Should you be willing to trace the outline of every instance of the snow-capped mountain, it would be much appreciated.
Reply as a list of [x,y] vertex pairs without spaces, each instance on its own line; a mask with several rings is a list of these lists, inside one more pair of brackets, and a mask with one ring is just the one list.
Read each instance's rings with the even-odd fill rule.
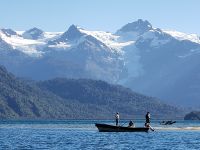
[[27,39],[31,39],[36,40],[40,38],[43,38],[44,34],[43,36],[44,32],[42,30],[34,27],[35,28],[30,29],[26,31],[22,34],[23,38]]
[[1,29],[1,32],[7,36],[10,37],[14,35],[17,35],[17,33],[11,29]]
[[124,26],[116,32],[116,34],[121,36],[123,40],[124,38],[125,42],[127,40],[137,40],[138,37],[143,34],[153,29],[152,26],[147,20],[144,21],[140,19],[139,20],[131,23],[129,23]]
[[99,31],[91,31],[72,25],[69,28],[66,32],[45,32],[40,29],[35,28],[25,31],[14,31],[10,29],[0,29],[0,64],[4,65],[8,70],[21,77],[26,77],[38,80],[48,79],[58,77],[81,78],[89,78],[108,81],[107,82],[121,84],[130,87],[136,91],[163,99],[171,103],[182,105],[191,105],[196,104],[200,105],[199,99],[200,79],[199,60],[200,56],[200,41],[199,36],[192,34],[187,34],[175,31],[171,31],[154,28],[148,21],[139,19],[135,22],[129,23],[118,30],[114,34],[109,32]]

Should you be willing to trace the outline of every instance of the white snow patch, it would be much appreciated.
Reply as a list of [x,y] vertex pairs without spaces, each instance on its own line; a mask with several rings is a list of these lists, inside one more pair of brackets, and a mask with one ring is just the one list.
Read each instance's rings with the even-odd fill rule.
[[38,57],[42,55],[42,52],[38,50],[37,51],[37,46],[40,46],[45,44],[44,42],[35,40],[28,39],[24,39],[23,37],[17,35],[13,35],[9,37],[4,34],[4,33],[0,31],[0,36],[6,43],[10,44],[13,48],[13,49],[17,49],[21,51],[26,54],[31,55],[29,56],[34,56]]
[[55,45],[50,45],[47,47],[54,48],[62,48],[66,49],[71,47],[71,45],[64,42],[61,42]]
[[[43,37],[37,40],[38,41],[45,41],[50,40],[56,38],[65,32],[44,32]],[[16,31],[17,34],[21,36],[22,36],[22,34],[26,31]]]
[[18,35],[22,35],[25,31],[15,31]]
[[135,41],[119,42],[119,40],[120,36],[114,35],[113,34],[109,32],[99,31],[88,31],[81,28],[78,29],[83,33],[86,33],[84,34],[90,35],[94,37],[98,40],[100,41],[109,47],[109,48],[114,49],[118,51],[121,51],[122,48],[129,45],[134,43]]
[[65,32],[44,32],[44,36],[46,39],[50,39],[55,38],[63,34]]
[[[88,31],[79,27],[76,27],[80,30],[79,31],[85,34],[93,36],[95,38],[103,43],[111,49],[111,50],[116,51],[120,53],[123,52],[123,48],[130,45],[135,43],[135,41],[131,40],[122,41],[120,40],[120,36],[115,35],[109,32],[99,31]],[[5,37],[4,40],[8,43],[12,45],[14,47],[21,47],[21,49],[24,49],[24,52],[27,52],[29,46],[30,48],[29,53],[32,51],[34,51],[34,47],[30,45],[33,45],[38,46],[47,44],[48,41],[51,40],[55,39],[64,33],[62,32],[44,32],[44,37],[37,40],[25,39],[23,37],[17,36],[15,37],[13,36],[9,38],[10,37]],[[54,45],[49,45],[48,47],[60,49],[68,49],[79,44],[85,40],[85,38],[83,37],[77,41],[75,42],[77,43],[71,43],[61,42]],[[18,35],[21,35],[25,32],[23,31],[16,31]],[[37,51],[35,48],[35,52]]]
[[182,32],[174,31],[166,30],[162,30],[166,33],[169,34],[175,38],[179,40],[187,40],[200,44],[200,37],[196,34],[187,34]]
[[165,44],[169,42],[168,38],[167,40],[164,40],[160,39],[155,35],[155,31],[153,30],[151,30],[147,32],[142,35],[142,36],[144,40],[147,39],[153,40],[151,42],[151,44],[152,47],[157,47],[157,46]]

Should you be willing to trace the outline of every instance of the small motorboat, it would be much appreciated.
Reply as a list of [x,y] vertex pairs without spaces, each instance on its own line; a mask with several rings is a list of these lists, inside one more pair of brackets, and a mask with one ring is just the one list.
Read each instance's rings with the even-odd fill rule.
[[99,132],[148,132],[149,128],[147,127],[129,127],[117,126],[113,125],[103,124],[96,123],[95,126],[98,128]]
[[163,121],[159,123],[162,125],[171,125],[177,122],[175,121],[169,120],[171,121]]

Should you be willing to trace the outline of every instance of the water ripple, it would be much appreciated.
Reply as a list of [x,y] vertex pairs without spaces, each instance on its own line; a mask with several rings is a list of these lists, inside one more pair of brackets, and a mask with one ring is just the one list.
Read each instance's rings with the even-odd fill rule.
[[5,150],[22,150],[20,149],[28,150],[39,149],[46,150],[44,149],[57,150],[70,150],[74,149],[89,150],[117,150],[115,149],[124,150],[183,150],[200,150],[199,133],[193,130],[156,130],[155,132],[143,133],[99,133],[92,122],[86,123],[74,122],[69,124],[61,123],[63,124],[53,123],[43,124],[38,123],[34,124],[18,124],[20,123],[12,124],[0,124],[0,149]]

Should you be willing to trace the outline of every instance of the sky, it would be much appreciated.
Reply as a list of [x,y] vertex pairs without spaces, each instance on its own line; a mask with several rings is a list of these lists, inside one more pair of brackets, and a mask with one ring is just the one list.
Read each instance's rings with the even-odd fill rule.
[[139,19],[147,20],[156,28],[175,30],[188,33],[195,33],[200,35],[200,8],[200,0],[0,0],[0,28],[9,28],[20,31],[29,29],[33,27],[37,27],[45,31],[66,31],[71,24],[74,24],[86,29],[91,30],[101,30],[105,31],[114,32],[119,29],[124,25],[131,22],[135,21]]

